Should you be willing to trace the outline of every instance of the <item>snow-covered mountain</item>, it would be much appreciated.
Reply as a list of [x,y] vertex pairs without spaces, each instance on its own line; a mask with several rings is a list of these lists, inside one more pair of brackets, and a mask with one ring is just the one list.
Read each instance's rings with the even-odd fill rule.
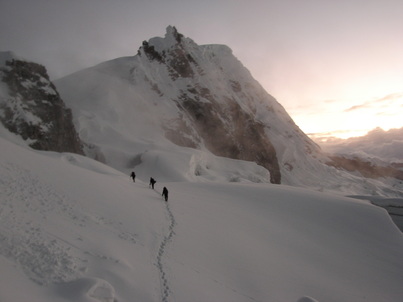
[[[192,40],[183,36],[173,27],[169,26],[164,37],[156,37],[143,42],[136,55],[115,59],[81,71],[55,81],[56,86],[73,113],[75,125],[86,146],[85,151],[90,157],[98,159],[121,171],[127,172],[137,166],[153,165],[167,152],[182,154],[187,150],[180,160],[187,173],[177,173],[186,176],[188,180],[211,178],[210,159],[218,160],[217,156],[254,162],[268,170],[271,182],[333,191],[354,192],[360,187],[363,194],[374,194],[401,196],[402,184],[392,179],[385,185],[382,179],[365,179],[357,172],[351,173],[329,164],[332,160],[321,152],[320,148],[302,132],[280,104],[262,88],[226,45],[198,45]],[[235,175],[229,180],[246,179],[254,181],[266,181],[267,175],[262,178],[258,175],[239,175]],[[159,177],[175,178],[175,171]]]
[[65,105],[52,82],[50,81],[45,67],[36,63],[26,61],[25,59],[19,58],[11,52],[0,52],[0,120],[4,126],[12,132],[18,134],[33,148],[41,150],[62,151],[83,154],[81,143],[73,124],[71,111]]
[[[319,148],[297,127],[281,105],[261,87],[244,66],[233,56],[232,51],[225,45],[198,45],[189,38],[184,37],[173,27],[169,26],[164,38],[156,37],[144,42],[135,56],[116,59],[68,76],[54,82],[67,103],[72,108],[76,124],[81,138],[105,157],[107,163],[119,169],[130,164],[132,160],[151,148],[149,143],[156,144],[160,141],[168,139],[176,145],[210,151],[217,156],[253,161],[270,170],[271,182],[280,183],[285,169],[298,168],[300,161],[295,157],[298,152],[303,159],[318,156]],[[106,142],[105,136],[118,136],[119,142],[112,138]],[[119,164],[115,159],[116,155],[121,159]],[[142,143],[138,142],[141,137]]]
[[[184,181],[170,182],[158,181],[154,190],[150,189],[147,182],[136,179],[135,183],[126,175],[89,158],[69,153],[42,152],[19,146],[3,138],[12,135],[0,125],[0,144],[2,152],[0,161],[0,301],[11,302],[118,302],[173,302],[254,301],[319,302],[381,301],[402,302],[403,240],[402,234],[392,222],[386,211],[367,202],[300,188],[262,183],[194,182]],[[223,173],[240,168],[237,160],[215,163],[215,169]],[[171,174],[168,163],[177,162],[176,154],[170,153],[161,158],[159,169]],[[167,204],[161,197],[161,190],[165,185],[170,192]],[[152,168],[141,172],[153,176]],[[249,173],[247,165],[240,174]]]

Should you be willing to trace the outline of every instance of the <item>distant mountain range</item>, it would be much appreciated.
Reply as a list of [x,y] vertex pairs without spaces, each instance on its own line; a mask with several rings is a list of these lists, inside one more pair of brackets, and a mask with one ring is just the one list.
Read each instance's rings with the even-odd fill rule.
[[[347,168],[344,162],[323,152],[320,147],[301,131],[281,105],[263,89],[226,45],[198,45],[178,32],[175,27],[169,26],[164,37],[156,37],[142,43],[136,55],[111,60],[54,81],[55,86],[48,80],[45,67],[18,59],[4,53],[0,73],[2,79],[0,99],[1,121],[7,129],[22,136],[31,146],[37,149],[81,153],[100,161],[126,173],[133,169],[140,171],[144,167],[154,166],[157,176],[159,164],[169,165],[172,173],[158,177],[175,181],[175,174],[188,175],[188,180],[221,179],[223,174],[215,169],[214,161],[239,160],[239,165],[250,165],[251,175],[239,174],[234,170],[228,181],[250,181],[292,185],[347,193],[351,191],[372,194],[385,194],[389,196],[401,196],[403,191],[399,169],[395,166],[392,173],[372,175],[360,174],[361,165],[355,165],[353,169]],[[177,154],[178,161],[166,163],[162,160],[167,153]],[[59,115],[53,114],[48,104],[57,104]],[[174,173],[178,169],[186,169],[187,173]]]

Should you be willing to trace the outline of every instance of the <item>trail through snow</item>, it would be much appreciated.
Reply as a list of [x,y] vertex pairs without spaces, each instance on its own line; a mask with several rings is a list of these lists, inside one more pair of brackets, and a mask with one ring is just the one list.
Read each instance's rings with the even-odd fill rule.
[[161,292],[162,302],[168,302],[168,298],[171,291],[169,286],[168,277],[166,272],[164,268],[163,259],[167,245],[172,239],[175,233],[174,229],[176,222],[172,211],[171,211],[169,203],[164,201],[169,222],[169,226],[168,233],[164,237],[159,247],[157,259],[157,266],[160,274]]

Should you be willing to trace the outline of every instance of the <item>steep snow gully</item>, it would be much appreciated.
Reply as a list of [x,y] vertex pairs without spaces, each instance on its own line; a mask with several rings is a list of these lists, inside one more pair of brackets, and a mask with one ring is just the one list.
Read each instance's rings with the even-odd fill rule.
[[[168,279],[163,263],[163,257],[165,253],[167,244],[171,241],[175,233],[174,230],[176,223],[173,213],[170,208],[169,203],[164,201],[169,222],[169,226],[168,231],[161,242],[159,247],[158,252],[156,264],[159,272],[160,278],[160,283],[162,302],[168,302],[168,298],[170,293],[170,287],[169,289]],[[161,192],[156,191],[160,196]]]

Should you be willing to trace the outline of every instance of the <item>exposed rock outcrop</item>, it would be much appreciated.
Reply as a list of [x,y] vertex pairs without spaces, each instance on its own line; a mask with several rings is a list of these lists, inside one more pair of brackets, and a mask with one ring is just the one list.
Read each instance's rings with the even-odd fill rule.
[[2,91],[0,102],[0,120],[9,131],[19,135],[34,149],[61,152],[69,152],[83,154],[81,142],[73,125],[71,110],[66,107],[52,82],[50,81],[45,67],[38,64],[17,59],[12,58],[5,61],[5,65],[0,67],[0,80],[3,82],[2,89],[7,91]]

